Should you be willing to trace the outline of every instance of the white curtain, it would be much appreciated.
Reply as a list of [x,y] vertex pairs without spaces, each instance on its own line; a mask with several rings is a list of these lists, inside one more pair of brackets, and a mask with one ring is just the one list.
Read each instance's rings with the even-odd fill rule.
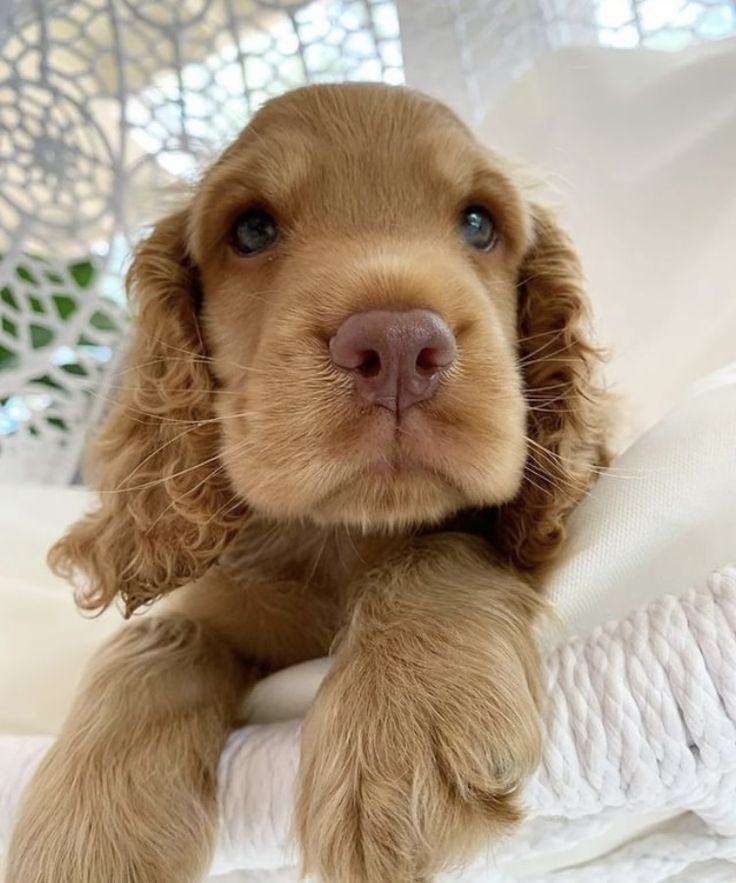
[[[686,137],[697,117],[697,133],[717,136],[716,166],[727,177],[729,146],[736,156],[736,139],[728,127],[728,80],[735,82],[729,36],[736,31],[736,0],[297,0],[8,0],[0,10],[0,481],[70,482],[77,475],[85,429],[98,419],[109,398],[109,384],[127,321],[121,278],[132,241],[163,208],[180,183],[190,181],[266,98],[306,82],[359,78],[411,84],[446,100],[488,139],[557,176],[569,219],[591,260],[591,277],[603,290],[599,305],[608,336],[627,345],[646,346],[640,321],[629,337],[616,292],[623,286],[631,298],[632,277],[616,276],[617,261],[630,262],[632,224],[616,227],[626,215],[622,192],[657,199],[653,179],[671,192],[675,146],[682,151],[678,170],[691,175],[699,170]],[[704,263],[685,262],[682,273],[660,273],[678,303],[688,295],[680,283],[695,284],[710,272],[707,310],[734,310],[712,265],[725,247],[726,186],[711,175],[714,188],[696,191],[698,234],[716,231]],[[697,327],[702,352],[683,369],[655,378],[653,393],[638,397],[640,423],[652,420],[689,377],[719,360],[730,345],[722,322],[717,329]],[[677,100],[659,101],[660,82],[690,62],[699,64],[696,89],[682,87],[683,111],[679,126]],[[614,362],[613,377],[634,395],[646,359]],[[610,160],[617,139],[622,164],[602,176],[612,186],[597,193],[594,178]],[[652,262],[638,255],[647,288],[658,285]],[[602,215],[609,200],[609,224],[590,224],[594,195]],[[645,245],[657,262],[667,260],[666,239]],[[607,153],[594,143],[602,129],[612,134]],[[703,63],[703,44],[710,42],[719,62]],[[615,110],[596,119],[597,98]],[[644,313],[654,329],[661,305]],[[681,334],[690,321],[682,312],[674,330]],[[624,137],[631,125],[641,129],[642,139]],[[640,159],[656,165],[647,173]]]

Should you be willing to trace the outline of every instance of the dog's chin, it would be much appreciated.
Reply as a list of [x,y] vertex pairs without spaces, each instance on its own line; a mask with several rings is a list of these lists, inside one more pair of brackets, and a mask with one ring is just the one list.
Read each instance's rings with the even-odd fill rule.
[[347,527],[364,533],[383,532],[392,533],[437,524],[465,508],[500,505],[514,497],[521,483],[521,471],[507,470],[502,477],[485,475],[485,480],[473,481],[469,474],[447,475],[421,463],[409,461],[389,463],[383,460],[351,469],[346,463],[337,464],[336,471],[325,469],[325,475],[332,474],[334,479],[311,487],[309,482],[299,482],[298,476],[282,476],[280,481],[269,482],[269,492],[264,494],[253,487],[240,491],[253,510],[269,518],[308,521],[320,527]]
[[232,483],[253,511],[270,518],[308,521],[321,526],[356,528],[364,532],[404,530],[436,524],[463,509],[501,505],[514,497],[520,488],[525,458],[523,424],[514,427],[509,420],[477,437],[461,436],[418,415],[404,422],[400,433],[388,414],[377,414],[362,422],[352,441],[340,449],[315,451],[312,457],[294,456],[288,468],[237,456],[227,465]]
[[364,471],[328,493],[311,508],[310,517],[315,523],[325,526],[346,526],[366,532],[379,531],[392,532],[437,523],[467,505],[464,493],[448,479],[425,471],[417,465],[390,466],[382,463]]
[[465,508],[497,506],[509,501],[519,492],[524,469],[525,449],[523,433],[518,439],[510,429],[507,433],[498,432],[493,443],[487,447],[467,438],[450,440],[434,430],[429,422],[420,419],[406,424],[405,431],[390,441],[379,432],[367,437],[370,445],[363,449],[352,469],[347,463],[344,480],[329,488],[325,487],[321,496],[312,502],[309,516],[315,523],[356,527],[365,530],[395,531],[434,525]]

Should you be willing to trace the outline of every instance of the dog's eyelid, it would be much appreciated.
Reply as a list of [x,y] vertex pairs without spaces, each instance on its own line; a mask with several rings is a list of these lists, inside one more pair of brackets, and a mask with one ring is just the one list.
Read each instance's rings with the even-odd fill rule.
[[246,199],[233,200],[232,204],[228,206],[225,216],[226,220],[231,227],[241,216],[250,212],[262,212],[269,215],[280,225],[282,225],[283,219],[281,213],[270,200],[260,197],[251,197]]

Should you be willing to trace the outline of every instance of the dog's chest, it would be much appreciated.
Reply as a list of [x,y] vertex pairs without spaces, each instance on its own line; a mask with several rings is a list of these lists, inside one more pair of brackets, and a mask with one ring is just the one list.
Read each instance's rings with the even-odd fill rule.
[[324,530],[297,525],[270,523],[253,519],[233,540],[219,562],[222,569],[231,579],[238,581],[255,572],[265,577],[280,581],[299,582],[316,587],[332,595],[346,593],[359,581],[362,573],[380,558],[380,547],[385,543],[340,529]]

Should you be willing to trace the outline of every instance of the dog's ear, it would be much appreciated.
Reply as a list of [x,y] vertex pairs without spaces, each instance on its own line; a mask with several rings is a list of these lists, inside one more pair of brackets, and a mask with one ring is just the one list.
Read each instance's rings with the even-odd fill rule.
[[243,516],[243,510],[224,475],[218,456],[218,426],[212,410],[212,381],[197,321],[198,278],[187,245],[187,210],[164,219],[138,247],[127,281],[130,300],[137,312],[135,337],[120,381],[121,393],[96,441],[92,458],[92,480],[101,492],[98,508],[76,523],[52,549],[49,556],[50,567],[76,584],[78,605],[89,610],[105,609],[119,593],[128,616],[138,607],[201,575],[218,558]]
[[589,489],[601,466],[607,464],[605,397],[600,381],[601,351],[590,341],[588,309],[580,266],[574,246],[548,210],[534,206],[533,211],[533,240],[520,270],[518,321],[519,353],[528,404],[528,450],[523,482],[518,496],[498,511],[497,531],[499,544],[514,565],[525,570],[537,570],[553,560],[565,535],[565,517]]

